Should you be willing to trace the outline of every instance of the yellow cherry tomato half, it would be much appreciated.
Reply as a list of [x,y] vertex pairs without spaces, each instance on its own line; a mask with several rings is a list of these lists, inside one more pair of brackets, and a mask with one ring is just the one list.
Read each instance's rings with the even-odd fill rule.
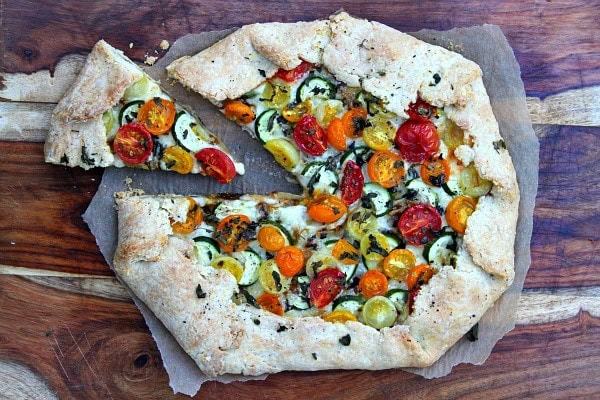
[[322,223],[332,223],[343,217],[347,211],[346,205],[337,197],[329,195],[321,195],[314,200],[308,207],[308,214],[313,220]]
[[177,172],[181,174],[187,174],[191,172],[193,168],[194,164],[194,158],[184,149],[178,146],[174,146],[166,149],[163,153],[163,161],[167,169]]
[[356,248],[346,240],[342,238],[337,241],[332,249],[332,256],[334,257],[343,264],[348,265],[354,265],[359,263],[360,259],[360,251]]
[[306,115],[310,115],[312,110],[312,106],[311,101],[307,99],[299,103],[294,103],[288,104],[284,106],[281,113],[284,119],[288,120],[287,121],[295,123],[299,121]]
[[296,247],[292,246],[285,246],[278,252],[275,258],[278,267],[282,275],[290,278],[296,275],[303,269],[304,265],[304,254],[301,250]]
[[257,239],[259,243],[266,251],[273,252],[279,251],[281,249],[287,244],[286,236],[276,227],[272,225],[264,225],[260,227],[257,235]]
[[404,165],[400,155],[395,152],[387,150],[379,150],[373,154],[368,163],[367,170],[369,176],[372,181],[378,183],[385,188],[391,188],[399,184],[405,175]]
[[447,206],[445,215],[448,225],[456,232],[460,234],[464,234],[467,226],[467,221],[471,214],[475,211],[476,203],[473,198],[466,196],[460,196],[453,199]]
[[377,270],[369,270],[362,276],[359,282],[359,288],[360,292],[364,297],[369,298],[376,296],[384,295],[387,291],[388,285],[388,281],[386,276],[381,272]]
[[178,221],[177,222],[173,221],[171,225],[173,232],[179,234],[188,234],[193,232],[197,226],[199,226],[203,221],[203,213],[201,209],[193,198],[187,196],[188,204],[188,212],[186,218],[186,220],[182,222]]
[[232,257],[228,256],[218,256],[211,262],[211,266],[216,269],[223,269],[231,273],[235,278],[237,283],[240,281],[243,275],[243,267],[241,263],[237,260]]
[[171,128],[174,122],[176,114],[176,110],[172,101],[158,97],[154,97],[143,104],[138,111],[138,121],[148,129],[148,131],[154,135],[159,135],[166,134]]
[[323,316],[322,319],[327,322],[334,323],[345,323],[349,321],[357,321],[357,317],[351,312],[347,310],[336,310]]
[[240,101],[231,101],[226,104],[224,108],[224,112],[226,117],[231,120],[235,121],[242,124],[247,124],[253,121],[255,117],[255,115],[251,108],[246,104]]
[[416,265],[416,256],[410,250],[404,249],[396,249],[383,259],[383,271],[386,276],[392,279],[405,282],[409,270]]

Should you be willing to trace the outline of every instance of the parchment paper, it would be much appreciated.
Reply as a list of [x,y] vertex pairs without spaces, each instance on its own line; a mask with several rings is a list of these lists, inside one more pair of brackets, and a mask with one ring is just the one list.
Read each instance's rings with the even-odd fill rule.
[[[515,253],[516,276],[513,284],[493,308],[484,315],[479,324],[479,339],[473,343],[464,339],[455,345],[433,366],[422,369],[406,369],[429,379],[449,374],[454,365],[461,363],[482,364],[489,355],[496,342],[506,333],[514,328],[516,312],[525,276],[531,260],[529,248],[537,183],[539,145],[532,128],[526,105],[524,88],[520,76],[520,68],[506,39],[498,27],[490,25],[456,29],[447,32],[423,31],[413,34],[418,38],[453,50],[478,63],[483,70],[484,80],[500,129],[516,168],[521,194]],[[131,188],[144,190],[148,194],[171,193],[188,195],[225,192],[266,194],[275,191],[300,193],[301,189],[287,172],[277,165],[270,155],[235,124],[227,120],[209,103],[178,85],[168,86],[164,67],[180,56],[197,52],[229,34],[233,30],[188,35],[179,39],[159,62],[146,70],[150,75],[162,81],[165,88],[178,100],[191,106],[209,128],[215,131],[236,157],[246,165],[246,176],[235,178],[231,185],[219,185],[212,179],[194,175],[183,176],[169,172],[148,172],[140,170],[107,168],[99,189],[83,217],[90,227],[107,262],[111,266],[117,242],[117,224],[113,193]],[[161,323],[140,300],[132,296],[145,318],[160,351],[174,391],[194,395],[207,379]],[[265,377],[226,376],[216,379],[223,382],[235,380],[260,379]],[[124,183],[126,178],[132,178],[129,186]]]

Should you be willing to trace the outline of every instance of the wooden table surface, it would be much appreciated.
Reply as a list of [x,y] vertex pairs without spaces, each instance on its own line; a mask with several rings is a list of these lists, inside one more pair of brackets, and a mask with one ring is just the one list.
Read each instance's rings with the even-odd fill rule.
[[[442,30],[485,23],[499,24],[508,39],[521,66],[530,112],[541,145],[539,183],[531,247],[532,261],[517,314],[517,327],[503,338],[483,366],[461,365],[446,377],[429,381],[402,371],[330,371],[318,373],[280,373],[265,380],[227,385],[211,382],[202,387],[196,398],[325,398],[330,399],[465,398],[600,398],[600,161],[600,0],[475,1],[363,2],[357,0],[322,2],[274,1],[138,1],[0,0],[0,50],[2,71],[0,101],[0,398],[109,398],[114,399],[186,397],[172,394],[159,352],[139,312],[107,266],[81,216],[96,192],[103,170],[84,171],[43,163],[43,143],[51,110],[82,57],[56,65],[64,55],[84,54],[102,37],[141,63],[146,55],[160,55],[159,44],[163,38],[172,42],[184,34],[232,27],[259,21],[291,21],[322,18],[343,7],[346,11],[408,32],[426,28]],[[24,75],[45,69],[53,71]]]

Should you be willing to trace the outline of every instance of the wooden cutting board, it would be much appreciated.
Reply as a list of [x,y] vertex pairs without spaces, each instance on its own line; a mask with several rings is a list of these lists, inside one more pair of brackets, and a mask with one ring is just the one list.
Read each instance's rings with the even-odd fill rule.
[[164,38],[170,42],[187,33],[228,28],[254,22],[308,20],[325,17],[342,7],[353,15],[379,21],[405,32],[426,28],[441,30],[490,22],[499,25],[512,45],[521,68],[528,99],[528,106],[540,144],[540,178],[532,241],[532,260],[518,312],[517,328],[500,341],[483,366],[460,365],[447,377],[429,381],[402,371],[329,371],[317,373],[280,373],[265,380],[227,385],[214,383],[204,385],[196,398],[309,398],[346,399],[447,398],[600,397],[600,233],[600,168],[597,159],[600,137],[600,1],[556,0],[539,2],[489,1],[391,3],[267,1],[243,2],[190,1],[84,2],[73,1],[0,1],[1,18],[0,153],[0,389],[0,398],[165,398],[185,396],[172,394],[160,355],[137,308],[109,270],[81,216],[96,191],[103,171],[64,168],[43,163],[43,148],[50,112],[81,64],[82,58],[101,37],[142,63],[146,56],[161,56],[160,43]]

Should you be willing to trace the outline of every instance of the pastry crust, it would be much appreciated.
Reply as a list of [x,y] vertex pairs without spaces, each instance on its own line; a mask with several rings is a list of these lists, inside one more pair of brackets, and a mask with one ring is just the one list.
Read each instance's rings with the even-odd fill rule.
[[[289,370],[356,369],[382,369],[402,367],[425,367],[434,362],[472,326],[495,301],[508,286],[508,281],[489,274],[473,262],[464,246],[459,249],[457,268],[444,268],[423,286],[414,304],[414,311],[404,324],[378,330],[357,322],[335,324],[326,322],[319,317],[287,318],[245,304],[237,305],[231,300],[238,287],[234,277],[228,272],[199,264],[193,254],[194,242],[171,234],[170,220],[184,220],[188,205],[186,197],[177,196],[139,196],[129,193],[119,193],[117,200],[119,219],[119,242],[114,261],[115,270],[166,326],[205,374],[213,376],[229,373],[256,375]],[[264,203],[293,205],[297,200],[274,196],[242,196],[241,201],[259,201]],[[195,291],[199,284],[207,296],[200,299]],[[345,346],[339,340],[350,334],[350,345]]]
[[113,106],[117,104],[128,86],[141,78],[144,74],[142,70],[124,56],[122,52],[100,40],[93,48],[75,82],[58,104],[51,117],[51,124],[44,150],[46,162],[67,165],[71,167],[77,166],[87,169],[94,167],[105,167],[113,164],[114,158],[106,139],[106,130],[102,121],[102,114]]
[[[193,56],[179,59],[168,67],[169,75],[217,104],[240,96],[274,75],[281,66],[288,69],[305,60],[322,65],[339,80],[351,86],[359,86],[387,102],[387,109],[401,115],[418,96],[433,105],[443,107],[449,117],[463,129],[467,146],[457,152],[461,160],[472,162],[481,176],[494,184],[491,194],[479,199],[476,210],[470,217],[455,268],[444,268],[422,287],[414,303],[414,310],[404,324],[378,330],[359,323],[331,324],[317,317],[285,318],[246,305],[236,306],[231,299],[237,288],[234,278],[226,272],[197,264],[192,256],[193,243],[170,235],[169,217],[173,218],[172,205],[180,201],[175,197],[141,197],[122,195],[117,201],[119,212],[119,243],[114,264],[116,271],[163,322],[205,374],[212,376],[228,373],[254,375],[289,370],[352,369],[381,369],[401,367],[424,367],[432,364],[473,326],[511,284],[514,277],[514,245],[519,195],[514,169],[507,150],[497,145],[502,140],[477,65],[459,55],[425,43],[378,23],[353,18],[341,12],[324,22],[289,24],[259,24],[243,27],[215,45]],[[200,300],[195,292],[198,283],[208,295]],[[340,344],[340,337],[351,336],[350,346]],[[291,48],[285,44],[299,44]]]

